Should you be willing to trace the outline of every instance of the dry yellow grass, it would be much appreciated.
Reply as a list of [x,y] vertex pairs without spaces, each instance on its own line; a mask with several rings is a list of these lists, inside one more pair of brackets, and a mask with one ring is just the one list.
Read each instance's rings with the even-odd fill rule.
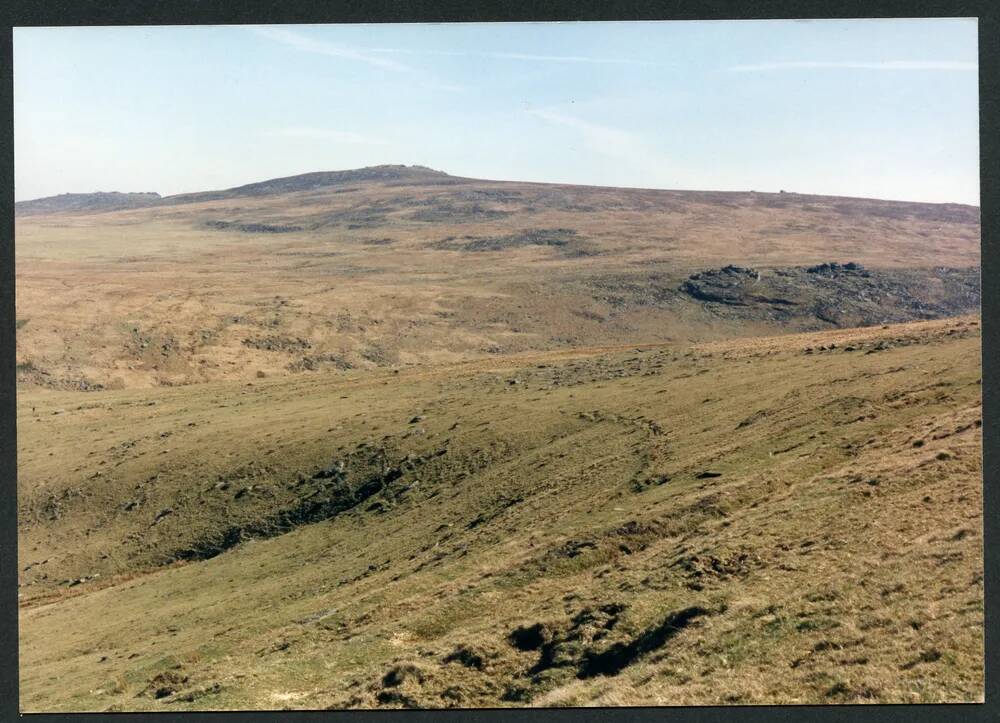
[[[133,388],[286,375],[305,366],[371,368],[388,364],[440,363],[500,354],[606,344],[699,341],[810,328],[766,319],[724,319],[672,294],[689,273],[731,263],[766,266],[855,261],[874,268],[970,267],[979,265],[979,217],[973,208],[782,194],[671,192],[464,180],[457,185],[366,183],[272,196],[252,196],[105,213],[25,216],[16,221],[18,357],[24,381],[62,390],[96,385]],[[498,251],[463,251],[462,246],[539,230],[567,230],[564,246],[513,245]],[[211,226],[219,221],[267,224],[303,229],[286,233],[247,233]]]

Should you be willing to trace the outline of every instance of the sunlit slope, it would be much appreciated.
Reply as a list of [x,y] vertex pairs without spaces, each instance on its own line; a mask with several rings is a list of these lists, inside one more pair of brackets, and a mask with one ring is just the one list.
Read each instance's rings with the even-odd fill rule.
[[889,702],[969,701],[981,699],[983,647],[980,353],[978,318],[959,319],[700,345],[581,350],[400,371],[356,372],[150,391],[82,393],[27,392],[19,399],[19,478],[22,707],[26,710],[189,709],[376,706]]
[[[149,201],[140,208],[21,215],[16,222],[18,383],[58,390],[133,388],[292,375],[315,370],[339,371],[455,361],[591,345],[704,340],[933,318],[977,311],[980,218],[977,207],[801,195],[624,189],[462,179],[420,169],[387,167],[332,174],[312,174],[222,191]],[[740,313],[684,291],[687,277],[731,264],[762,272],[760,287]],[[873,276],[808,274],[804,269],[829,262],[862,264]],[[865,313],[837,308],[843,299],[864,300]]]

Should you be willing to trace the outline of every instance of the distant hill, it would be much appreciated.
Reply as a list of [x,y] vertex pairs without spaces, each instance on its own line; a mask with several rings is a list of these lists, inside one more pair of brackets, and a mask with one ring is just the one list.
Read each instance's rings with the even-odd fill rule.
[[[225,189],[162,196],[157,193],[128,193],[116,192],[72,193],[15,203],[16,216],[25,216],[55,213],[85,213],[123,210],[142,207],[181,205],[239,198],[274,196],[313,191],[326,191],[331,194],[350,193],[373,184],[382,187],[434,187],[449,186],[488,187],[490,192],[472,191],[476,201],[508,201],[524,194],[535,196],[542,205],[551,205],[552,196],[569,192],[605,196],[609,193],[622,196],[626,205],[639,205],[634,210],[646,211],[670,201],[695,202],[731,208],[737,205],[761,205],[775,209],[813,207],[817,204],[834,207],[839,215],[898,220],[908,219],[929,222],[953,222],[978,225],[979,207],[953,203],[927,203],[792,193],[788,192],[772,193],[621,188],[565,184],[494,181],[456,176],[423,166],[395,164],[371,166],[358,169],[313,172],[266,180]],[[425,212],[423,220],[443,221],[451,213],[435,215],[432,210]],[[583,206],[564,208],[571,211],[599,210]]]
[[135,208],[154,205],[163,198],[156,192],[129,193],[125,192],[94,192],[92,193],[67,193],[49,197],[19,202],[15,204],[15,215],[24,216],[70,212],[89,212]]
[[163,199],[164,204],[181,204],[233,198],[272,195],[308,191],[356,183],[370,182],[411,183],[418,182],[422,184],[442,180],[457,182],[462,180],[443,172],[422,166],[390,165],[381,165],[350,170],[314,172],[267,180],[222,190],[174,195]]
[[[975,312],[979,306],[980,225],[977,207],[784,193],[640,189],[473,179],[418,166],[386,165],[359,169],[308,173],[217,190],[160,197],[153,194],[106,194],[89,199],[66,196],[19,205],[36,214],[18,217],[17,252],[26,265],[56,263],[59,272],[19,282],[18,380],[21,384],[56,389],[159,385],[294,374],[331,368],[341,370],[623,343],[661,343],[900,322]],[[67,263],[87,281],[79,287],[102,312],[84,320],[65,316]],[[161,273],[165,262],[179,274],[152,299],[140,280]],[[82,338],[78,345],[52,345],[53,327]]]
[[356,183],[377,182],[404,185],[409,183],[432,184],[439,181],[459,183],[464,180],[424,166],[381,165],[350,170],[314,172],[267,180],[222,190],[180,194],[164,197],[157,193],[131,193],[115,192],[69,193],[15,203],[15,215],[24,216],[57,213],[114,211],[156,205],[174,205],[235,198],[274,195],[314,190]]

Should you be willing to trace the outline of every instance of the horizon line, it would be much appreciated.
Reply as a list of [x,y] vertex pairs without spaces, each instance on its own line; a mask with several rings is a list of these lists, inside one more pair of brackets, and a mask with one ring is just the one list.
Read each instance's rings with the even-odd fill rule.
[[540,181],[505,178],[486,178],[453,174],[422,164],[379,164],[349,168],[308,171],[264,178],[226,187],[169,193],[165,194],[158,191],[132,191],[112,190],[66,191],[51,195],[15,200],[15,205],[51,199],[69,195],[123,194],[140,195],[156,194],[161,201],[186,196],[229,191],[252,185],[322,173],[344,173],[376,168],[399,168],[422,169],[442,174],[448,178],[473,181],[568,186],[585,188],[618,189],[690,193],[718,193],[807,196],[932,205],[958,205],[981,209],[981,203],[972,203],[961,201],[932,201],[866,196],[856,196],[819,192],[787,190],[783,188],[776,191],[759,190],[752,188],[736,190],[729,189],[662,187],[631,185],[612,185],[593,183],[578,183],[559,181]]

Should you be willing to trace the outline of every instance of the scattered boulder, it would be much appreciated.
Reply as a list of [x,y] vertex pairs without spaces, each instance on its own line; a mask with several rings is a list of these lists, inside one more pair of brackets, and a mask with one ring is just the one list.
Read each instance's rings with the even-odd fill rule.
[[820,328],[827,324],[835,327],[866,326],[945,317],[979,310],[981,287],[978,268],[884,269],[870,271],[855,262],[829,262],[811,266],[777,268],[764,271],[730,265],[722,268],[694,273],[677,290],[700,303],[715,315],[733,319],[767,320],[779,323],[799,319]]
[[281,224],[271,224],[255,222],[246,223],[217,220],[209,220],[205,225],[209,228],[220,230],[231,230],[246,233],[287,233],[298,232],[303,230],[302,226]]
[[581,240],[576,230],[565,228],[539,228],[525,230],[502,236],[475,236],[467,235],[460,239],[448,237],[432,244],[432,248],[443,250],[455,250],[476,252],[495,251],[531,246],[567,248],[571,247],[578,253],[584,250],[580,244]]
[[266,351],[293,352],[300,352],[305,350],[311,348],[311,343],[307,340],[297,337],[290,337],[284,336],[272,335],[270,336],[251,338],[244,338],[241,343],[246,347]]
[[681,285],[681,290],[698,300],[727,304],[746,305],[746,301],[742,298],[745,294],[743,287],[760,280],[761,276],[760,272],[755,269],[729,265],[717,270],[710,270],[693,274]]
[[853,262],[849,262],[842,264],[835,262],[829,262],[816,265],[806,268],[806,273],[827,275],[830,276],[847,273],[858,273],[867,276],[868,273],[861,264]]

